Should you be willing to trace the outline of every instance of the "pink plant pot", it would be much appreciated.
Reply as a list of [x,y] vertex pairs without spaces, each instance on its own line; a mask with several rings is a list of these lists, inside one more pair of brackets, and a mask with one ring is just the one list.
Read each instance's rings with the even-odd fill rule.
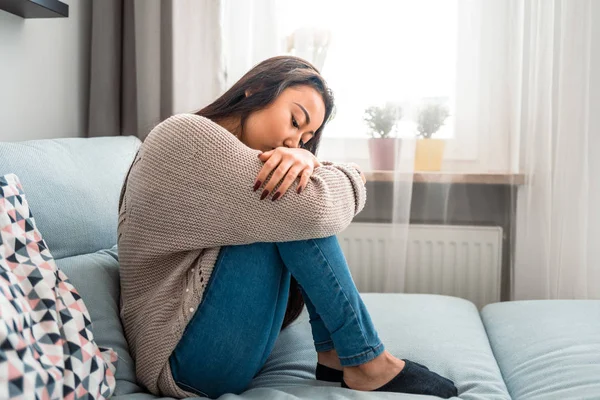
[[400,151],[401,139],[397,138],[372,138],[368,140],[371,168],[374,170],[394,170],[395,167],[396,155]]

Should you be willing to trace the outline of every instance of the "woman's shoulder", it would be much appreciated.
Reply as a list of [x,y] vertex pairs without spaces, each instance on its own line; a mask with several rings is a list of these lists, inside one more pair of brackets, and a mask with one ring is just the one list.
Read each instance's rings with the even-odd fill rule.
[[169,117],[160,123],[159,125],[163,124],[171,126],[186,125],[199,126],[203,126],[216,128],[220,126],[213,121],[205,117],[201,116],[197,114],[189,113],[180,113]]
[[170,148],[175,148],[184,153],[187,149],[195,151],[208,145],[212,146],[221,144],[223,145],[236,138],[215,122],[205,117],[194,114],[184,113],[180,113],[172,116],[162,121],[153,128],[144,141],[143,147],[164,151]]
[[196,114],[186,113],[180,113],[169,117],[155,126],[149,134],[148,137],[164,134],[171,135],[180,135],[188,133],[210,133],[222,131],[224,128],[208,118]]
[[[210,168],[220,162],[217,158],[225,158],[229,155],[236,158],[250,150],[229,131],[207,118],[193,114],[177,114],[166,119],[156,126],[145,139],[142,145],[142,151],[147,165],[152,165],[154,169],[158,164],[170,169],[189,163],[193,163],[197,168]],[[199,153],[203,157],[198,157]]]

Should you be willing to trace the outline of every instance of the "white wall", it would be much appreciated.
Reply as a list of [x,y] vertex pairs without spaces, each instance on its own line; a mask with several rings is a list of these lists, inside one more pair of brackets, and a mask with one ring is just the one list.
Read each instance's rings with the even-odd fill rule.
[[25,19],[0,10],[0,141],[17,141],[35,139],[80,136],[84,136],[87,122],[89,82],[89,58],[91,23],[91,0],[61,0],[69,5],[69,18]]

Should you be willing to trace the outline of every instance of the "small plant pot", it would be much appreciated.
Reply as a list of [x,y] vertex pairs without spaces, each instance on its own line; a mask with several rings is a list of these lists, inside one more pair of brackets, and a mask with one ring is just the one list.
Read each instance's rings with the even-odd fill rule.
[[440,171],[442,166],[443,156],[446,142],[442,139],[418,139],[416,143],[415,160],[414,171]]
[[399,138],[371,138],[368,143],[369,149],[371,168],[374,170],[394,170],[395,167],[396,155],[400,150],[401,142]]

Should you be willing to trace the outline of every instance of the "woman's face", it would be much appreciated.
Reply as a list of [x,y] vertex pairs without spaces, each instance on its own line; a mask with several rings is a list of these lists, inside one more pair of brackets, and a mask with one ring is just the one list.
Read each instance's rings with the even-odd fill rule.
[[251,113],[246,120],[243,129],[241,140],[249,147],[257,150],[268,151],[278,147],[286,147],[295,148],[307,143],[324,121],[325,107],[322,96],[313,88],[305,85],[286,88],[267,108]]

